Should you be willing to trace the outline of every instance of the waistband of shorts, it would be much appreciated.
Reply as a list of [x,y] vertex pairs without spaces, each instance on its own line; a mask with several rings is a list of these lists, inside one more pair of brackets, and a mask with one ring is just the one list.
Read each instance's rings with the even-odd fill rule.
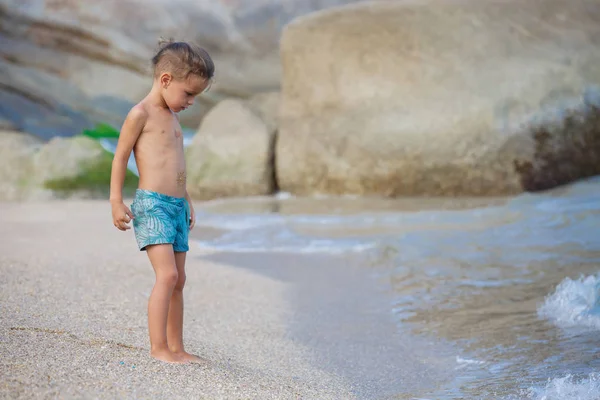
[[153,198],[172,203],[178,203],[186,201],[185,197],[176,197],[165,194],[158,192],[138,188],[135,195],[136,197],[145,198]]

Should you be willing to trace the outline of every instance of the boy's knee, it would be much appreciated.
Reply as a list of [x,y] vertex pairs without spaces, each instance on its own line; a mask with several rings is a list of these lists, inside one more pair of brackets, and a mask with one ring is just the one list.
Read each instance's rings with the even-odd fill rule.
[[185,285],[186,277],[185,273],[182,273],[178,275],[178,277],[177,282],[175,286],[175,290],[183,290],[183,289]]
[[171,287],[175,287],[178,283],[179,278],[177,269],[173,269],[171,270],[163,273],[158,276],[158,280],[162,283],[166,285]]

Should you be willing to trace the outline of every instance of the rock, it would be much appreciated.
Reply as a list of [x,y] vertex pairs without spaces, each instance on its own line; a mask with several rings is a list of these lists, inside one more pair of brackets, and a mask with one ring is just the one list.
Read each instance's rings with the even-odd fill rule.
[[0,131],[0,200],[5,201],[16,201],[21,199],[29,192],[29,180],[33,173],[33,168],[32,157],[42,145],[42,141],[29,134],[13,131]]
[[16,131],[16,125],[7,119],[3,118],[1,119],[0,120],[0,131]]
[[47,182],[59,180],[75,178],[84,172],[84,168],[92,166],[99,163],[104,156],[104,150],[98,142],[85,136],[78,136],[71,138],[55,137],[47,143],[35,154],[33,162],[34,166],[34,175],[36,183],[43,186]]
[[[104,66],[105,71],[101,74],[91,61],[86,64],[85,58],[79,55],[66,53],[59,50],[53,51],[11,38],[6,38],[0,34],[3,45],[4,58],[0,58],[0,118],[9,119],[19,130],[31,133],[44,139],[48,139],[54,136],[71,136],[79,134],[86,128],[92,128],[97,122],[105,122],[119,128],[136,95],[141,96],[143,92],[139,88],[135,90],[136,82],[148,86],[147,81],[124,70],[121,77],[109,64]],[[126,96],[110,93],[112,84],[104,79],[114,79],[122,81],[121,91],[130,93]],[[102,86],[101,81],[107,87],[94,94],[85,92],[78,84],[88,87]],[[76,73],[86,73],[89,82],[78,81]],[[7,23],[7,15],[0,13],[0,23]],[[59,66],[62,61],[64,67]]]
[[371,2],[324,11],[296,19],[285,28],[281,38],[282,80],[280,124],[276,150],[276,172],[281,190],[300,195],[320,193],[336,194],[413,195],[500,195],[546,189],[600,173],[600,0],[558,0],[454,1],[430,0],[419,2]]
[[248,99],[246,103],[249,108],[257,115],[259,116],[266,125],[269,132],[276,132],[278,125],[278,117],[280,101],[280,92],[266,92],[256,94]]
[[195,130],[204,114],[216,103],[228,97],[246,98],[255,93],[279,88],[280,73],[278,41],[281,28],[294,17],[319,9],[357,0],[326,0],[315,2],[300,0],[259,0],[251,2],[224,0],[119,0],[40,0],[26,1],[0,0],[0,16],[2,52],[0,59],[0,118],[10,119],[19,130],[30,132],[47,139],[53,136],[73,136],[101,121],[119,128],[130,107],[144,96],[151,86],[150,61],[161,37],[195,41],[208,49],[214,58],[217,70],[215,82],[211,90],[199,97],[198,104],[181,114],[182,124]]
[[[43,188],[51,191],[54,197],[64,198],[78,197],[93,198],[98,197],[107,198],[109,194],[113,154],[105,150],[100,143],[86,136],[77,136],[70,138],[54,138],[44,146],[34,155],[34,175],[36,184]],[[123,186],[123,196],[131,196],[137,187],[139,179],[134,173],[127,170]]]
[[[188,175],[188,193],[194,198],[206,200],[219,197],[264,195],[271,194],[274,190],[273,163],[273,144],[275,133],[273,128],[267,125],[248,103],[240,100],[229,99],[221,102],[207,114],[186,152]],[[254,106],[260,109],[261,105],[255,101]],[[264,111],[270,108],[262,103]]]
[[[109,191],[112,155],[103,149],[99,143],[83,135],[70,138],[56,137],[46,143],[31,135],[18,132],[0,132],[0,200],[18,201],[50,199],[70,197],[106,197]],[[128,171],[124,186],[124,192],[130,194],[137,185],[137,177]]]

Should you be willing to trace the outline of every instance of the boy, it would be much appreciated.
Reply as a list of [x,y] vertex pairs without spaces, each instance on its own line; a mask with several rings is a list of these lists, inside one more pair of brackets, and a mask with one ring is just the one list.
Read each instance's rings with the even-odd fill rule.
[[[184,42],[167,42],[161,44],[159,51],[153,58],[154,78],[152,89],[144,99],[130,110],[123,124],[112,164],[110,198],[114,226],[123,232],[131,227],[127,224],[132,220],[136,238],[140,251],[146,251],[155,272],[156,281],[148,302],[148,323],[152,357],[162,361],[178,363],[199,362],[200,358],[185,351],[182,338],[183,322],[183,289],[185,281],[185,260],[188,249],[188,231],[194,227],[195,215],[186,187],[186,167],[184,155],[183,137],[177,114],[193,104],[194,98],[206,89],[214,76],[214,65],[207,51]],[[128,159],[133,149],[139,173],[139,185],[130,209],[123,203],[122,190]]]

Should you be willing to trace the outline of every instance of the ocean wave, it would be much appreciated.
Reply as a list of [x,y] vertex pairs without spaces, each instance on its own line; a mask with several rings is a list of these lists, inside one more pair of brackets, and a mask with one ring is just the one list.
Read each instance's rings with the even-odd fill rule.
[[196,213],[196,227],[206,227],[234,231],[242,231],[264,227],[284,225],[285,223],[285,219],[277,215],[267,214],[268,215],[254,214],[245,214],[237,215],[217,214],[207,213],[200,211]]
[[301,235],[283,226],[267,227],[229,232],[215,239],[195,242],[198,247],[204,250],[214,251],[241,252],[275,252],[298,253],[324,253],[329,254],[360,253],[372,249],[376,243],[357,239],[340,239],[318,238]]
[[518,220],[519,216],[511,214],[507,215],[498,215],[490,210],[452,211],[384,212],[374,212],[350,214],[305,214],[253,213],[236,213],[232,214],[201,210],[196,210],[197,226],[201,226],[229,230],[244,230],[268,226],[295,225],[316,228],[388,228],[401,227],[418,231],[435,230],[444,232],[450,229],[483,229],[491,225],[506,225]]
[[545,302],[538,308],[538,315],[551,321],[562,328],[577,327],[583,327],[596,329],[600,329],[600,273],[595,275],[580,278],[573,280],[570,278],[566,278],[559,284],[554,292],[545,298]]
[[[600,374],[596,373],[591,373],[586,377],[578,378],[570,374],[565,377],[550,379],[543,388],[530,388],[523,392],[519,399],[548,400],[598,400],[600,397]],[[511,397],[506,400],[516,400],[516,397]]]
[[215,252],[248,253],[298,253],[302,254],[315,253],[333,254],[356,253],[361,253],[371,249],[373,246],[366,244],[355,244],[348,246],[342,247],[337,244],[323,243],[307,243],[303,245],[266,245],[260,246],[249,244],[245,245],[241,243],[221,244],[200,241],[196,241],[197,247],[200,249]]

